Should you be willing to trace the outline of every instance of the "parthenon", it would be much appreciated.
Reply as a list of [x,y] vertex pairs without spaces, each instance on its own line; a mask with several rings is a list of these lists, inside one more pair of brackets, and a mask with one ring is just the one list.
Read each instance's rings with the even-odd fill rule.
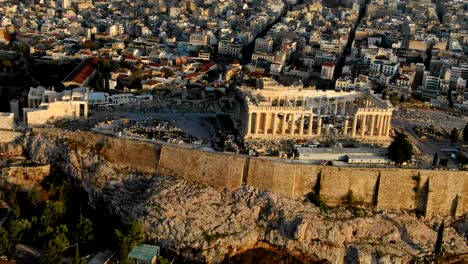
[[244,87],[241,89],[244,95],[244,111],[241,117],[243,125],[244,137],[248,139],[263,138],[316,138],[323,137],[348,138],[371,141],[388,139],[391,126],[393,107],[389,101],[383,100],[370,91],[354,91],[344,92],[307,89],[300,86],[283,86],[271,80],[265,80],[262,89],[253,89]]

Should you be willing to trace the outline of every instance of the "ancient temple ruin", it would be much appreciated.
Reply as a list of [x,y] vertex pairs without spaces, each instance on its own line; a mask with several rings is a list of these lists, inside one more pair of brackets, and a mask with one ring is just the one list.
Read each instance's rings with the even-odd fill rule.
[[387,100],[382,99],[368,90],[364,91],[325,91],[312,88],[305,88],[299,85],[293,86],[283,86],[272,80],[264,80],[259,90],[246,87],[241,88],[244,98],[243,110],[241,116],[243,134],[246,139],[269,138],[307,138],[322,137],[349,138],[370,141],[385,140],[389,138],[393,108],[392,104]]

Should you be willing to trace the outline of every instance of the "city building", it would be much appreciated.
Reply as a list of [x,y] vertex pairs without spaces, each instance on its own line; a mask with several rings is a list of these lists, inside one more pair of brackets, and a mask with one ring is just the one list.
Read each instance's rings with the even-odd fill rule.
[[333,78],[335,66],[335,64],[331,63],[324,63],[323,65],[322,63],[321,74],[321,79],[330,80],[334,79]]
[[23,122],[29,126],[34,126],[43,125],[52,120],[65,119],[87,119],[88,115],[88,88],[76,88],[72,90],[65,90],[59,93],[39,87],[40,88],[30,88],[28,96],[28,108],[23,108]]

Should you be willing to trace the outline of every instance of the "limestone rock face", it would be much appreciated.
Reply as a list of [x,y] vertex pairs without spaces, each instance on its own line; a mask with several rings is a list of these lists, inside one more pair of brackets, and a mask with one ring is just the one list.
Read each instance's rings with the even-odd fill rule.
[[[433,250],[437,234],[436,229],[412,216],[399,212],[376,212],[364,217],[355,217],[344,209],[336,209],[325,215],[315,206],[302,200],[282,197],[269,192],[259,191],[249,187],[244,187],[233,192],[227,191],[219,192],[211,188],[168,177],[156,177],[150,180],[126,182],[122,185],[105,189],[106,196],[119,211],[123,218],[129,220],[137,218],[142,222],[150,238],[163,247],[174,251],[189,259],[204,259],[209,263],[220,263],[226,255],[235,255],[250,249],[265,245],[282,250],[307,262],[328,260],[332,263],[407,263],[414,257],[430,254]],[[445,239],[448,251],[454,253],[467,252],[465,239],[452,228],[447,228]]]
[[8,168],[6,180],[10,183],[20,185],[27,189],[32,187],[34,184],[39,183],[47,176],[50,174],[50,165],[45,165],[41,166],[31,166],[33,167],[15,166]]
[[13,142],[11,143],[0,143],[0,157],[3,158],[7,158],[23,156],[24,154],[24,148],[20,145]]
[[[367,211],[363,217],[357,217],[344,208],[337,208],[326,214],[310,203],[300,199],[293,199],[245,186],[234,191],[219,191],[207,186],[172,177],[138,173],[114,164],[105,159],[93,148],[79,147],[71,145],[59,137],[52,138],[39,134],[32,134],[25,137],[22,144],[31,160],[41,164],[53,164],[62,168],[67,174],[80,180],[83,187],[89,193],[91,200],[98,197],[108,203],[111,211],[127,222],[137,219],[142,223],[150,239],[165,249],[173,251],[189,260],[204,260],[208,263],[220,263],[227,255],[232,256],[257,247],[269,247],[281,250],[308,263],[325,260],[331,263],[407,263],[414,257],[423,256],[432,253],[437,235],[436,231],[442,219],[421,220],[402,212],[394,211]],[[462,234],[467,234],[466,218],[460,219],[445,219],[447,226],[444,239],[446,250],[450,253],[468,253],[466,239]],[[450,225],[453,221],[455,229]]]

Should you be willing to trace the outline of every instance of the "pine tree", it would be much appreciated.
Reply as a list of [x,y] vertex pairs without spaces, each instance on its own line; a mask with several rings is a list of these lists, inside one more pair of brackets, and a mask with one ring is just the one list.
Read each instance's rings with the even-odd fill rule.
[[411,160],[413,152],[413,147],[404,133],[397,133],[393,141],[388,148],[388,154],[389,158],[395,162],[395,164],[400,165]]

